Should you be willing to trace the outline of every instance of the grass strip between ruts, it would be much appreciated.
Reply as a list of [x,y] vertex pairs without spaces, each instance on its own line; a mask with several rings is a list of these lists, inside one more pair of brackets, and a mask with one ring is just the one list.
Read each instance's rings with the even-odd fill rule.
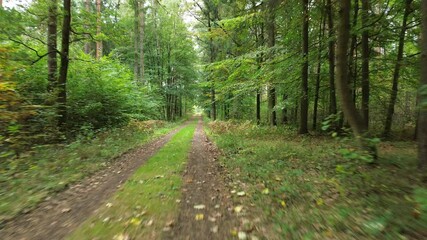
[[116,194],[112,197],[92,216],[81,225],[67,239],[155,239],[160,236],[164,227],[175,218],[179,208],[178,205],[181,194],[180,190],[182,182],[182,172],[187,161],[196,125],[195,123],[191,123],[174,136],[164,147],[135,172],[133,176],[120,188]]

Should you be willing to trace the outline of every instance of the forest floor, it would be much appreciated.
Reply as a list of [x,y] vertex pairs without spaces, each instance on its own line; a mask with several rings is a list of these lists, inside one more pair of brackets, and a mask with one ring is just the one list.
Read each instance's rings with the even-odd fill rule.
[[249,123],[213,122],[204,130],[203,121],[198,118],[186,122],[166,135],[136,148],[118,157],[112,164],[80,182],[57,194],[53,194],[28,213],[19,215],[6,222],[0,230],[1,239],[105,239],[122,240],[145,239],[248,239],[252,240],[263,239],[422,239],[427,236],[427,187],[416,167],[415,146],[410,142],[384,143],[380,145],[380,161],[372,167],[360,162],[363,156],[353,150],[350,144],[319,136],[296,136],[286,129],[255,126]]

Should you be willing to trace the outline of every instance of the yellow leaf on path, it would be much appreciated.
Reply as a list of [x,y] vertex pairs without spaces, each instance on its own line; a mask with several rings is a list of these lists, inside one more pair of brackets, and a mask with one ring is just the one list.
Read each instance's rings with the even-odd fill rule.
[[269,194],[269,190],[270,189],[266,188],[262,191],[262,194],[266,194],[265,195]]
[[236,206],[234,209],[234,210],[236,213],[240,213],[242,211],[243,207],[244,206],[238,205],[240,206]]
[[132,218],[130,221],[130,223],[137,226],[141,224],[141,220],[137,218]]
[[325,205],[324,204],[324,200],[321,198],[320,198],[316,200],[316,204],[319,206]]
[[282,201],[281,202],[282,207],[286,207],[286,203],[284,200]]
[[204,215],[202,214],[196,214],[195,219],[197,221],[203,220],[204,219]]

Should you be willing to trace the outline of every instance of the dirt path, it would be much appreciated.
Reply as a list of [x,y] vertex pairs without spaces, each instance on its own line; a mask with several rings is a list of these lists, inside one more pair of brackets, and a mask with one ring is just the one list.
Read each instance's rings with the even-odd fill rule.
[[232,206],[229,191],[224,183],[223,172],[217,160],[218,151],[214,146],[207,138],[200,119],[195,133],[187,167],[184,173],[181,204],[179,216],[175,224],[170,232],[164,234],[163,239],[191,239],[195,240],[214,239],[227,239],[231,238],[231,232],[238,223],[238,220],[231,210]]
[[47,240],[62,239],[71,232],[109,198],[126,179],[131,176],[136,169],[148,159],[152,156],[179,131],[182,127],[174,130],[165,136],[141,147],[124,154],[111,165],[90,177],[51,198],[43,202],[35,209],[29,213],[19,216],[7,223],[4,228],[0,230],[0,239],[7,240],[7,239],[20,240],[28,239],[41,240]]

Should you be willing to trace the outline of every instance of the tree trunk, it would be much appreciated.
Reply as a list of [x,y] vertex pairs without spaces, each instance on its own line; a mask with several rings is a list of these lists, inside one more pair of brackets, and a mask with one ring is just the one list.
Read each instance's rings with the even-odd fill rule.
[[[84,47],[84,51],[86,54],[90,54],[91,50],[91,42],[89,41],[85,43]],[[89,13],[91,12],[90,7],[90,5],[91,1],[89,0],[85,0],[85,8],[88,14]],[[85,36],[89,39],[89,35]]]
[[302,67],[302,73],[301,96],[301,102],[300,121],[299,134],[304,134],[308,133],[308,94],[308,42],[309,38],[308,31],[309,24],[308,5],[308,0],[302,0],[303,8],[303,15],[302,44],[302,55],[304,59]]
[[[324,17],[323,10],[322,13],[319,28],[319,35],[318,40],[319,38],[318,59],[317,70],[316,75],[315,96],[314,100],[313,113],[313,121],[312,126],[313,130],[316,130],[317,126],[318,105],[319,100],[319,96],[321,77],[321,66],[322,56],[323,44],[322,46],[323,41],[322,40],[324,36],[325,30],[326,20]],[[322,8],[324,5],[324,0],[322,3]]]
[[57,82],[57,68],[58,70],[57,61],[57,24],[58,4],[57,0],[50,0],[49,4],[48,15],[48,28],[47,49],[48,53],[47,57],[48,67],[48,91],[51,92],[53,91]]
[[[288,112],[287,114],[287,109],[288,108],[284,107],[282,109],[282,115],[281,124],[284,125],[287,123],[288,123],[288,118],[287,116]],[[288,98],[286,93],[283,93],[282,98],[283,102],[287,101],[287,97]]]
[[[356,32],[352,32],[351,35],[350,53],[349,56],[349,85],[353,87],[349,94],[351,94],[353,98],[353,101],[356,105],[356,101],[357,95],[356,97],[357,81],[357,66],[358,68],[357,61],[357,41],[358,41]],[[352,29],[356,29],[357,27],[358,18],[359,14],[359,0],[354,0],[354,7]]]
[[421,47],[422,51],[421,56],[421,72],[420,87],[424,88],[424,93],[420,94],[419,98],[421,107],[419,116],[418,121],[418,133],[419,155],[419,166],[422,170],[427,168],[427,107],[425,106],[427,99],[427,94],[425,93],[427,86],[427,67],[426,69],[427,63],[427,0],[423,0],[421,4],[422,4],[421,8],[422,12],[422,35],[421,39],[422,39]]
[[58,122],[59,128],[61,132],[66,132],[67,112],[67,106],[66,108],[67,97],[66,86],[69,61],[69,46],[70,42],[71,22],[71,0],[63,0],[63,18],[62,31],[61,54],[61,59],[59,75],[58,82],[58,114],[59,118]]
[[[97,16],[97,35],[99,36],[101,33],[101,26],[102,22],[101,15],[101,0],[96,0]],[[102,40],[98,40],[97,42],[96,40],[96,59],[99,60],[102,56],[103,49]]]
[[[277,0],[269,0],[268,3],[268,10],[267,21],[266,25],[268,38],[268,47],[271,48],[275,46],[276,29],[275,28],[275,9],[277,4]],[[268,106],[269,118],[269,122],[271,126],[277,126],[276,110],[274,109],[276,104],[276,92],[274,84],[275,83],[270,82],[268,86]]]
[[361,44],[362,46],[362,79],[361,83],[362,87],[362,102],[361,109],[364,128],[367,129],[369,128],[369,106],[370,88],[369,59],[370,55],[369,42],[369,32],[368,28],[369,10],[369,0],[362,0],[362,29],[363,27]]
[[[211,22],[210,13],[209,11],[207,15],[208,21],[208,31],[210,36],[209,40],[210,50],[210,63],[214,63],[215,59],[215,49],[212,36],[212,29]],[[210,113],[211,120],[216,120],[216,108],[215,89],[215,85],[214,80],[211,76],[210,82],[211,80],[211,87],[210,91],[211,95],[211,115]]]
[[138,22],[139,14],[139,3],[138,5],[139,0],[133,0],[134,7],[133,5],[134,11],[134,40],[133,38],[134,46],[134,82],[137,83],[138,83],[140,78],[138,77],[140,76],[139,71],[140,70],[139,63],[139,36],[140,38],[139,31],[139,20]]
[[383,136],[388,138],[390,135],[395,106],[397,100],[398,88],[398,84],[400,75],[400,71],[402,64],[405,39],[407,27],[407,23],[408,17],[411,12],[411,4],[413,0],[405,0],[405,9],[402,24],[402,26],[399,37],[399,41],[397,59],[394,70],[393,77],[392,91],[391,92],[385,124]]
[[335,89],[335,39],[335,34],[333,16],[333,12],[332,4],[331,0],[327,0],[327,4],[328,26],[328,34],[329,38],[328,49],[329,73],[329,114],[336,114],[337,112],[336,92]]
[[350,90],[347,79],[348,75],[348,60],[347,55],[349,42],[350,32],[350,14],[351,0],[342,0],[338,2],[340,7],[339,12],[340,19],[337,31],[337,46],[336,57],[337,61],[336,76],[336,81],[338,90],[338,94],[340,98],[342,105],[344,116],[348,121],[353,132],[357,140],[362,145],[360,146],[365,147],[364,138],[363,140],[366,129],[363,120],[356,108],[355,104],[353,103],[351,95],[348,94]]
[[139,26],[139,43],[138,41],[139,47],[139,64],[140,70],[139,68],[140,79],[141,83],[146,84],[145,80],[144,79],[144,39],[145,23],[144,4],[143,0],[139,0],[139,14],[138,18]]

